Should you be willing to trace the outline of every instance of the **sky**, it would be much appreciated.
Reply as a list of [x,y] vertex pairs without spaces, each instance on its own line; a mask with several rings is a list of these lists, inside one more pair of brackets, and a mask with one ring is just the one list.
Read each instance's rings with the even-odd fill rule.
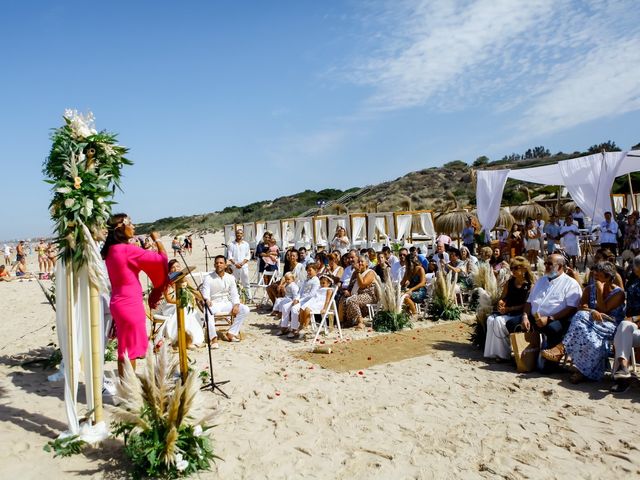
[[0,19],[0,167],[3,173],[0,201],[0,240],[48,235],[51,231],[48,209],[51,194],[40,170],[50,148],[50,129],[61,126],[65,108],[94,113],[97,128],[118,133],[120,143],[129,147],[134,166],[126,167],[116,210],[126,212],[138,223],[171,216],[205,213],[310,189],[347,188],[390,180],[410,172],[460,159],[470,163],[483,154],[493,159],[542,144],[553,152],[573,152],[612,139],[624,150],[640,142],[640,8],[635,0],[529,0],[525,3],[513,0],[267,1],[46,1],[4,2]]

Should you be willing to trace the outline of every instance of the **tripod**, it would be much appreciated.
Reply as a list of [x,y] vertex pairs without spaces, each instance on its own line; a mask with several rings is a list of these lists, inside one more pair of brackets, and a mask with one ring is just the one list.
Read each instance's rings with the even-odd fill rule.
[[[214,380],[211,341],[209,330],[209,319],[210,309],[205,300],[203,303],[204,307],[204,320],[205,340],[207,345],[210,377],[210,380],[207,384],[202,386],[201,390],[209,389],[209,387],[214,394],[216,390],[226,398],[229,399],[229,395],[224,392],[219,386],[230,382],[227,380],[217,382]],[[179,254],[192,280],[199,290],[203,283],[198,284],[195,279],[188,266],[182,252],[178,251]],[[184,328],[184,322],[181,327]],[[180,322],[178,325],[180,329]],[[206,250],[206,243],[205,248]],[[180,338],[180,331],[179,336]]]

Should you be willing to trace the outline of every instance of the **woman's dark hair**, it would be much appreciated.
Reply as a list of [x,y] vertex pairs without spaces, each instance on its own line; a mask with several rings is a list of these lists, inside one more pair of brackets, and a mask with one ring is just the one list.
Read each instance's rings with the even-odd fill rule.
[[107,236],[104,244],[101,250],[101,257],[106,260],[111,246],[116,244],[127,243],[129,241],[124,232],[124,220],[129,216],[126,214],[120,213],[112,216],[107,223]]
[[170,269],[179,261],[176,259],[171,259],[168,263],[168,270],[172,270]]
[[596,272],[600,272],[609,280],[615,280],[617,271],[614,264],[608,261],[603,261],[596,264],[593,269]]

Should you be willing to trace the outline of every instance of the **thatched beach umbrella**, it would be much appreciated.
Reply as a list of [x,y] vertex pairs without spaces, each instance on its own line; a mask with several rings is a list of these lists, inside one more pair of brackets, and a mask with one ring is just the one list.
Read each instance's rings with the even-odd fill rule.
[[574,212],[577,206],[576,202],[572,200],[565,203],[561,206],[561,210],[566,216],[566,214],[570,214]]
[[435,220],[435,227],[437,232],[449,235],[455,238],[459,238],[462,231],[466,226],[467,220],[478,221],[471,213],[459,208],[457,200],[451,192],[447,192],[447,197],[453,200],[453,208],[438,215]]
[[538,214],[542,215],[543,220],[548,221],[549,217],[548,210],[541,205],[531,200],[529,188],[523,187],[527,194],[527,201],[520,205],[512,208],[511,212],[516,221],[520,223],[524,223],[528,217],[535,219]]
[[[504,229],[509,230],[516,221],[512,214],[505,208],[501,207],[500,209],[498,218],[495,225],[491,230]],[[477,215],[477,210],[473,210],[472,212],[474,216]]]

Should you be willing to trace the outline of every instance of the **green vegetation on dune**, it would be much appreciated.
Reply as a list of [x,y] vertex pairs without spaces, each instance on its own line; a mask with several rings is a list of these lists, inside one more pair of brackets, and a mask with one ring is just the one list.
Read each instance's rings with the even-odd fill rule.
[[[560,161],[602,151],[614,151],[619,150],[615,142],[607,141],[590,147],[584,152],[577,151],[570,154],[559,152],[553,155],[543,146],[532,147],[522,154],[512,154],[493,161],[484,155],[477,158],[472,167],[461,160],[455,160],[438,167],[432,167],[409,173],[390,181],[368,186],[362,194],[342,204],[331,205],[324,209],[325,215],[340,212],[361,212],[430,209],[441,211],[451,206],[446,197],[447,192],[452,192],[460,206],[475,206],[475,187],[473,183],[472,169],[525,168],[550,164]],[[334,201],[346,194],[360,190],[356,187],[348,190],[328,189],[317,191],[310,190],[268,201],[255,202],[245,206],[229,206],[218,212],[188,216],[163,218],[151,223],[138,225],[138,231],[143,234],[155,230],[180,234],[186,231],[220,230],[226,224],[288,218],[297,216],[317,206],[317,200]],[[525,185],[530,189],[532,198],[540,194],[554,199],[558,187],[529,184],[509,179],[506,185],[502,205],[517,205],[526,200],[527,196],[520,186]],[[627,176],[616,179],[612,189],[613,194],[628,192]],[[640,173],[631,174],[634,191],[640,191]],[[639,143],[634,149],[640,148]]]

